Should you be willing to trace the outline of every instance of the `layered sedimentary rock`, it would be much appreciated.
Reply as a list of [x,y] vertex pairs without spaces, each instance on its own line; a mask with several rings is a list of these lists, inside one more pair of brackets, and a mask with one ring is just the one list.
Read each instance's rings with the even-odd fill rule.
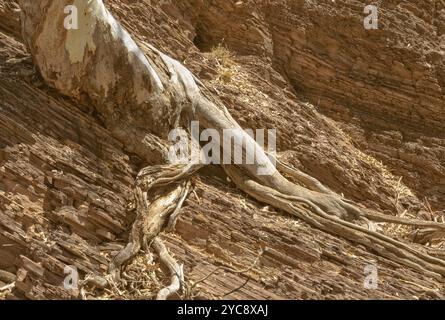
[[364,9],[369,3],[365,1],[327,1],[320,3],[313,1],[197,1],[182,1],[179,6],[186,16],[196,43],[202,50],[208,50],[221,42],[240,55],[252,55],[263,62],[272,65],[291,85],[298,99],[309,101],[322,113],[341,123],[340,127],[353,136],[355,142],[360,149],[380,160],[421,196],[440,206],[444,202],[445,186],[444,155],[445,91],[445,3],[441,1],[386,1],[378,7],[378,30],[366,30],[363,25]]
[[[443,32],[441,4],[404,5],[396,3],[384,7],[381,28],[374,34],[361,28],[363,2],[341,1],[318,6],[309,1],[264,1],[259,7],[248,1],[162,1],[108,1],[109,7],[140,43],[148,41],[184,63],[216,94],[221,97],[237,120],[246,128],[278,128],[278,154],[295,166],[315,176],[336,191],[369,207],[395,214],[409,208],[409,214],[428,214],[419,199],[427,195],[437,210],[441,207],[444,178],[443,99],[442,89],[443,60],[430,61],[430,69],[423,65],[428,57],[421,44],[439,52]],[[131,190],[135,175],[143,163],[116,140],[89,106],[72,102],[47,87],[40,78],[20,38],[17,7],[11,2],[0,1],[0,200],[0,288],[15,279],[15,289],[2,293],[5,297],[30,298],[77,298],[78,292],[63,289],[64,269],[67,265],[77,266],[82,279],[87,273],[105,274],[111,257],[125,245],[134,215],[128,208],[133,200]],[[162,235],[178,261],[185,264],[186,281],[196,281],[221,265],[242,269],[249,267],[258,256],[258,249],[264,249],[259,262],[245,275],[219,272],[201,283],[200,297],[210,298],[224,295],[250,279],[245,286],[231,294],[228,298],[438,298],[443,290],[443,282],[432,279],[288,217],[283,217],[272,208],[257,203],[233,187],[224,176],[213,176],[211,167],[195,180],[195,191],[186,202],[175,232]],[[234,65],[227,67],[234,72],[227,81],[220,81],[220,60],[208,51],[222,42],[235,53]],[[364,288],[367,264],[378,268],[379,286],[375,291]],[[154,269],[162,279],[163,273],[148,257],[141,255],[143,263],[134,266],[147,273]],[[394,44],[405,39],[413,40],[409,47],[399,48]],[[138,298],[152,298],[156,291],[147,290]],[[92,293],[94,298],[105,294],[100,290]],[[392,232],[405,236],[403,228]],[[412,107],[411,98],[421,103]],[[407,67],[392,62],[397,60]]]

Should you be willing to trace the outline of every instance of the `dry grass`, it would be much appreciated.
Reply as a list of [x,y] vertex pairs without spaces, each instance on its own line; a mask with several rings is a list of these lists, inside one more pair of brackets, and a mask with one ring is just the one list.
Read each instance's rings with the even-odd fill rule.
[[219,44],[218,46],[212,48],[212,49],[209,54],[209,58],[217,60],[220,65],[227,68],[230,68],[236,65],[234,61],[234,55],[230,50],[223,46],[223,45]]
[[398,205],[400,201],[405,198],[414,196],[411,190],[407,186],[402,183],[402,177],[396,176],[390,172],[382,162],[367,154],[357,149],[356,155],[358,159],[377,171],[382,178],[382,182],[388,187],[388,189],[393,191],[394,197],[394,204]]
[[[411,218],[415,218],[415,215],[407,210],[401,210],[400,204],[404,199],[411,198],[416,198],[412,192],[402,181],[402,177],[396,176],[390,172],[382,162],[369,155],[357,149],[357,158],[378,172],[379,176],[382,178],[381,182],[385,185],[385,189],[392,191],[393,197],[393,203],[395,215],[399,217]],[[414,230],[413,226],[400,225],[388,223],[377,223],[378,227],[386,234],[396,238],[407,238]]]
[[235,55],[228,49],[220,44],[217,46],[212,48],[211,52],[206,54],[207,61],[206,66],[214,64],[216,76],[210,83],[215,91],[220,94],[219,90],[224,91],[228,89],[228,92],[235,91],[245,96],[244,101],[263,101],[265,98],[259,89],[251,83],[251,76],[235,59]]
[[[391,190],[393,195],[393,203],[394,211],[396,216],[411,219],[419,219],[428,221],[445,222],[445,212],[441,211],[434,211],[426,198],[422,201],[416,197],[412,191],[403,183],[403,178],[394,175],[381,162],[357,149],[357,158],[367,164],[379,172],[386,189]],[[418,228],[411,226],[388,223],[379,223],[378,226],[384,233],[395,238],[400,238],[411,239]],[[407,200],[418,203],[422,206],[421,214],[420,215],[412,210],[411,211],[409,206],[406,210],[401,204],[408,201]],[[437,248],[443,248],[445,241],[441,240],[433,240],[428,245]]]
[[217,77],[216,81],[226,84],[230,84],[238,72],[239,67],[234,60],[234,54],[228,49],[220,44],[217,46],[212,48],[212,49],[208,54],[208,58],[215,61],[217,66]]
[[[367,181],[375,181],[376,177],[383,188],[392,194],[393,210],[395,216],[410,218],[416,218],[414,213],[404,209],[400,203],[419,202],[418,198],[413,193],[403,182],[401,177],[397,176],[390,172],[388,168],[380,161],[357,148],[353,148],[354,152],[354,156],[345,158],[350,165],[353,171],[360,175],[360,179]],[[382,223],[373,223],[375,231],[382,232],[394,238],[406,238],[410,236],[414,230],[414,228],[410,226],[401,225],[389,223]],[[341,135],[345,141],[349,141],[353,146],[353,143],[349,135],[344,133],[342,129],[337,127]]]
[[93,288],[95,287],[85,288],[85,294],[89,299],[108,300],[151,300],[156,298],[158,291],[164,287],[163,282],[159,275],[160,266],[153,260],[153,256],[149,253],[141,253],[127,266],[121,276],[124,281],[118,283],[114,282],[112,278],[108,276],[107,277],[110,286],[100,291]]

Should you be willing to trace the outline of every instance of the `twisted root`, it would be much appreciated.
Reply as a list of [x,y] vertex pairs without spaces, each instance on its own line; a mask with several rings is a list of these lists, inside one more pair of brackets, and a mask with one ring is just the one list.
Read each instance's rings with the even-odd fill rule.
[[[393,239],[387,236],[342,219],[334,215],[329,214],[317,204],[300,195],[294,190],[294,195],[285,194],[272,188],[263,185],[252,179],[242,170],[234,166],[225,166],[224,169],[229,176],[238,187],[259,201],[267,203],[303,220],[313,226],[332,234],[338,235],[351,241],[361,244],[382,256],[418,270],[431,277],[438,279],[445,275],[445,261],[432,256],[424,250],[412,247],[407,244]],[[363,213],[363,217],[413,225],[419,225],[423,226],[430,225],[437,229],[443,229],[445,225],[436,223],[389,217],[373,213]],[[349,206],[353,207],[339,198],[337,200],[339,205],[343,206],[348,210],[352,210]],[[354,206],[354,210],[360,213],[359,209]]]
[[171,276],[171,284],[164,288],[159,291],[156,300],[165,300],[169,297],[177,292],[181,287],[181,285],[184,281],[183,265],[179,265],[175,260],[169,253],[166,247],[160,239],[157,236],[153,241],[152,246],[157,252],[161,261],[166,265],[170,272]]
[[316,179],[302,172],[301,171],[281,162],[276,158],[277,169],[294,179],[297,182],[314,191],[334,197],[344,207],[351,211],[355,212],[355,214],[363,219],[369,220],[375,222],[383,222],[416,227],[421,228],[413,233],[413,241],[420,243],[425,243],[433,239],[436,239],[445,236],[445,224],[432,221],[427,221],[416,219],[399,217],[383,214],[365,209],[360,209],[355,206],[354,202],[344,198],[340,198],[337,194],[325,186]]
[[171,228],[174,224],[184,201],[191,188],[191,182],[185,179],[199,169],[200,165],[160,165],[158,166],[153,166],[142,169],[138,175],[134,192],[136,203],[137,215],[130,234],[128,243],[124,249],[115,256],[109,266],[109,272],[116,281],[120,280],[120,272],[123,265],[136,256],[141,248],[147,249],[153,241],[154,248],[162,251],[161,260],[166,261],[169,268],[173,264],[169,262],[172,259],[167,259],[160,240],[154,240],[166,225]]

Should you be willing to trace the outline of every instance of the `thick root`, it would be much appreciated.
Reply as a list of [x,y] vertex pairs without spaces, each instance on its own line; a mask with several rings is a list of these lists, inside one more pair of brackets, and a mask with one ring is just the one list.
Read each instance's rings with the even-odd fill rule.
[[277,169],[285,174],[289,176],[299,183],[314,191],[320,192],[321,193],[326,194],[337,195],[335,193],[321,183],[316,179],[299,170],[292,167],[286,164],[275,158],[275,161],[277,165]]
[[432,221],[427,221],[416,219],[410,219],[383,214],[365,209],[357,208],[354,203],[344,198],[341,198],[335,193],[326,187],[316,179],[276,159],[277,169],[292,178],[297,182],[303,185],[309,189],[320,193],[332,196],[344,207],[348,210],[354,212],[359,216],[373,222],[383,222],[410,226],[420,228],[412,234],[413,241],[419,243],[427,243],[433,239],[437,239],[445,236],[445,224]]
[[[134,193],[135,195],[137,216],[132,228],[127,246],[114,257],[109,267],[109,272],[113,275],[113,279],[120,280],[120,268],[136,255],[142,247],[147,248],[153,240],[162,230],[166,224],[172,228],[179,213],[179,210],[191,188],[191,182],[184,179],[197,170],[200,166],[192,165],[161,165],[144,168],[138,175]],[[147,191],[151,191],[149,196]]]
[[376,252],[380,255],[402,264],[406,266],[414,268],[434,278],[439,278],[445,275],[445,261],[432,256],[427,253],[384,235],[339,218],[324,211],[320,206],[297,193],[292,196],[280,192],[274,189],[265,186],[253,180],[240,169],[234,166],[223,167],[229,176],[238,187],[259,201],[267,203],[301,219],[313,226],[330,233],[340,236],[349,240],[363,245],[372,251]]
[[169,269],[171,276],[171,284],[164,288],[159,291],[156,300],[166,300],[172,295],[177,293],[181,287],[181,285],[184,281],[183,266],[178,264],[174,258],[170,255],[166,247],[158,237],[153,240],[152,246],[158,254],[159,258],[165,266]]

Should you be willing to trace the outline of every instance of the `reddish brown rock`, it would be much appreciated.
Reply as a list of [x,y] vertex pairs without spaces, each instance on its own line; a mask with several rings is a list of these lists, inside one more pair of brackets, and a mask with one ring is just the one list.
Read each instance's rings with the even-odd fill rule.
[[[224,101],[236,119],[247,128],[278,128],[278,148],[282,158],[314,176],[336,191],[369,207],[395,214],[407,207],[412,214],[426,212],[421,202],[427,196],[434,210],[440,210],[445,198],[444,85],[444,26],[441,18],[445,9],[442,3],[402,4],[386,1],[381,13],[380,29],[374,32],[364,30],[362,24],[364,1],[339,1],[321,5],[308,1],[261,1],[259,6],[250,1],[208,1],[186,0],[178,3],[167,1],[161,6],[155,1],[106,1],[113,12],[138,41],[149,42],[186,64]],[[90,273],[105,275],[111,257],[125,245],[134,214],[126,209],[132,201],[132,184],[142,161],[127,152],[103,125],[101,120],[89,106],[74,103],[50,89],[42,82],[20,37],[17,7],[13,2],[0,0],[0,288],[15,280],[15,288],[0,293],[0,297],[37,299],[52,298],[77,298],[79,291],[63,289],[64,270],[67,265],[77,266],[81,278]],[[443,290],[443,283],[316,229],[254,201],[236,189],[222,176],[208,168],[195,180],[195,189],[186,202],[174,233],[163,234],[167,246],[184,266],[187,281],[197,281],[221,265],[241,269],[251,266],[261,248],[264,252],[256,265],[245,276],[222,270],[201,283],[199,298],[212,298],[221,296],[240,286],[248,276],[250,282],[227,297],[237,299],[438,298]],[[208,52],[221,43],[234,52],[233,64],[222,70],[217,55]],[[375,291],[364,288],[364,267],[369,264],[378,266],[379,286]],[[97,289],[92,297],[104,296],[103,292]],[[153,265],[162,280],[163,271]],[[137,298],[152,298],[150,292]]]

